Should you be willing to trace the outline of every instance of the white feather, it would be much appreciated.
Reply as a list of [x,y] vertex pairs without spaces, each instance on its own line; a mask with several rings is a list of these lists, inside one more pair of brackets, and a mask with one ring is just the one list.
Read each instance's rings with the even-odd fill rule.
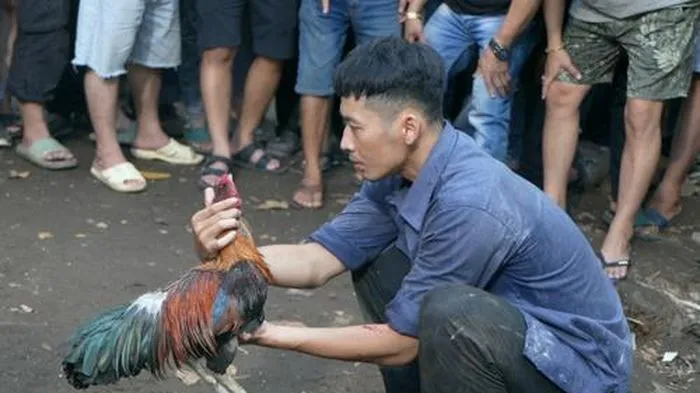
[[143,295],[138,298],[130,307],[130,309],[136,308],[140,311],[145,311],[152,315],[156,315],[160,312],[162,304],[167,296],[167,293],[162,291],[156,292],[150,292]]

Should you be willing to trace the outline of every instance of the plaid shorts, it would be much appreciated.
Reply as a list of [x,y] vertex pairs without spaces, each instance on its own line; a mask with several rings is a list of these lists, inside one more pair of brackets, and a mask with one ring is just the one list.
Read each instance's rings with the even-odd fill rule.
[[582,78],[578,81],[565,71],[559,75],[558,79],[566,82],[589,85],[611,82],[621,49],[625,51],[629,57],[627,92],[627,97],[654,100],[663,100],[687,96],[694,68],[695,50],[696,24],[700,11],[698,6],[675,6],[612,22],[592,23],[571,18],[565,30],[564,41],[568,52],[573,62],[582,74]]

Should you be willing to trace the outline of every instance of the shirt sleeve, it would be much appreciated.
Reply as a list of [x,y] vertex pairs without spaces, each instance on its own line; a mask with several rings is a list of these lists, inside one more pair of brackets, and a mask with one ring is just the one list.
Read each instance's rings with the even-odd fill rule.
[[392,329],[402,334],[414,337],[418,336],[419,317],[422,300],[431,290],[444,285],[459,283],[483,288],[503,263],[512,248],[511,231],[501,222],[484,210],[464,206],[441,208],[437,206],[426,216],[416,257],[397,294],[387,307],[386,316]]
[[397,229],[396,224],[389,212],[387,204],[378,201],[370,195],[365,184],[354,196],[342,212],[329,222],[322,226],[310,236],[309,240],[320,244],[335,256],[350,270],[357,270],[374,258],[397,238]]

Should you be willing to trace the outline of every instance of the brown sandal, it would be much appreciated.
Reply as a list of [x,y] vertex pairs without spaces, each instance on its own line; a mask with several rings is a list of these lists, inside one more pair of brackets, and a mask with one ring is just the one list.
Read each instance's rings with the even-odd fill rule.
[[[293,199],[292,197],[291,206],[297,209],[319,209],[323,207],[323,186],[318,184],[308,184],[302,181],[299,187],[295,193]],[[296,199],[302,194],[304,198],[312,202],[306,203],[300,202]],[[314,203],[317,195],[320,196],[318,204]]]

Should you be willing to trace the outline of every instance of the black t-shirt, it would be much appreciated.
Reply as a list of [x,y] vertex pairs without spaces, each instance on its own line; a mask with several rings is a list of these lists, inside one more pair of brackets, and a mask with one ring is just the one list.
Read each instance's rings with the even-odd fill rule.
[[459,14],[480,15],[506,14],[510,5],[511,0],[445,0],[444,3],[454,11]]

